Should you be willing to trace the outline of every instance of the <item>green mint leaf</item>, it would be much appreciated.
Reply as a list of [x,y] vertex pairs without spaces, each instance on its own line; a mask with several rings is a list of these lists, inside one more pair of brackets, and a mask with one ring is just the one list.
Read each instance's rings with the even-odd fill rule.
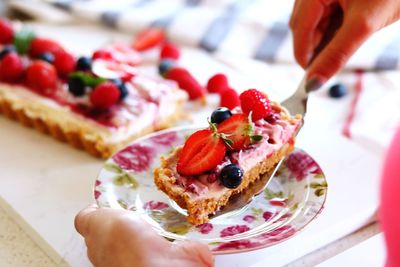
[[227,138],[223,138],[223,140],[231,149],[233,145],[233,141],[231,139]]
[[30,45],[32,41],[35,37],[35,33],[30,29],[26,28],[23,28],[23,29],[15,33],[13,43],[16,49],[19,54],[25,54],[28,52]]
[[74,78],[78,78],[82,80],[86,86],[93,87],[97,86],[97,85],[107,81],[107,79],[100,77],[93,76],[89,74],[82,72],[74,72],[70,74],[70,77]]
[[251,141],[254,142],[258,142],[262,140],[263,138],[263,136],[261,135],[254,135],[252,136],[251,137]]

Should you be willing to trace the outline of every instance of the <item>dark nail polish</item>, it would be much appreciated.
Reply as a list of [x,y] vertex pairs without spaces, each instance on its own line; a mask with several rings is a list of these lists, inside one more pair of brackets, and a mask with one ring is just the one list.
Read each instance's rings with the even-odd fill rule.
[[324,83],[322,80],[315,77],[313,77],[307,81],[305,87],[307,93],[314,91],[320,88]]

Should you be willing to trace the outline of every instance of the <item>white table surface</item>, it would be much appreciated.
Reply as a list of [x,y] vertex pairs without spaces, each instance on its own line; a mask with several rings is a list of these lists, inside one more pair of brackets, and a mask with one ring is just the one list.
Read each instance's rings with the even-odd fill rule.
[[[33,130],[1,117],[0,122],[0,169],[0,205],[6,212],[53,261],[58,266],[89,266],[83,240],[73,229],[73,218],[80,209],[93,201],[92,194],[93,182],[103,162]],[[298,140],[298,145],[308,151],[320,164],[327,176],[329,185],[328,200],[321,215],[299,234],[291,239],[273,247],[252,252],[216,257],[216,266],[281,266],[287,264],[352,232],[366,224],[373,215],[377,207],[377,189],[381,159],[379,154],[370,153],[354,142],[343,137],[336,125],[338,121],[343,120],[343,114],[328,112],[329,105],[325,108],[320,106],[311,98],[307,123]],[[271,93],[274,97],[282,98],[290,93],[287,88],[295,88],[301,74],[297,68],[272,68],[244,61],[239,68],[235,68],[228,59],[219,58],[217,61],[193,51],[188,51],[181,64],[189,66],[195,56],[197,63],[193,71],[203,81],[212,74],[218,71],[228,73],[233,85],[240,90],[255,85],[259,88],[275,88]],[[95,44],[99,45],[110,39],[108,34],[98,33],[93,30],[79,34],[74,28],[57,29],[47,26],[38,28],[71,46],[83,48],[70,40],[84,41],[88,49]],[[257,65],[258,72],[266,72],[266,80],[257,77],[247,76],[243,66],[251,68]],[[8,236],[2,232],[9,227],[9,219],[0,220],[0,240],[6,240]],[[336,103],[336,110],[345,110],[351,98]],[[43,264],[33,262],[25,266],[52,266],[47,257]],[[204,71],[203,64],[207,64],[208,68]],[[205,116],[199,114],[196,119]],[[40,255],[31,257],[39,259]],[[20,266],[19,262],[12,266]],[[321,91],[319,97],[323,99]]]

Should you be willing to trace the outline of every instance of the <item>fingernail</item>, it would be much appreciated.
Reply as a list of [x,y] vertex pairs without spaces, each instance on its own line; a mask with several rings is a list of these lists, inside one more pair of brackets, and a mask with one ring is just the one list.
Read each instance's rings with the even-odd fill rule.
[[316,77],[313,77],[307,81],[305,87],[307,93],[313,91],[314,91],[320,88],[324,83],[325,82],[321,79]]

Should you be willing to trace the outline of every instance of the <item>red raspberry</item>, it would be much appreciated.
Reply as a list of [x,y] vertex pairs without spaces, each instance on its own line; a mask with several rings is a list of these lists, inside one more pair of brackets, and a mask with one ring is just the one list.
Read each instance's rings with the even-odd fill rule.
[[252,121],[256,121],[264,118],[268,116],[272,111],[272,109],[270,101],[265,94],[255,89],[251,89],[244,91],[240,96],[240,101],[241,107],[243,112],[248,115],[251,111],[252,113]]
[[7,54],[6,54],[0,62],[0,80],[8,82],[15,82],[19,80],[23,76],[24,72],[24,66],[21,58],[16,53],[12,52]]
[[207,84],[207,89],[209,93],[219,93],[221,92],[228,87],[229,87],[227,77],[223,74],[220,73],[215,75],[210,78]]
[[174,45],[170,43],[165,43],[162,48],[160,54],[160,58],[163,59],[171,59],[178,60],[180,56],[180,50]]
[[58,79],[56,70],[53,65],[41,60],[35,60],[30,65],[27,70],[27,79],[28,85],[42,93],[46,95],[50,95],[56,88]]
[[34,58],[38,58],[41,54],[48,53],[50,53],[54,55],[60,52],[63,52],[64,50],[62,46],[56,42],[50,39],[40,38],[36,38],[32,40],[29,51],[29,55]]
[[107,50],[101,49],[96,51],[95,51],[92,56],[92,57],[93,60],[97,59],[101,59],[108,60],[113,59],[113,56],[111,52]]
[[0,18],[0,44],[8,44],[12,43],[14,35],[14,31],[10,22],[9,21],[2,18]]
[[185,90],[189,95],[189,98],[192,100],[197,99],[205,95],[205,90],[191,74],[186,69],[179,67],[174,67],[176,68],[172,68],[166,73],[165,77],[172,80],[176,81],[181,89]]
[[116,85],[112,82],[104,82],[98,85],[97,85],[93,91],[90,95],[90,100],[94,107],[105,109],[109,108],[118,102],[118,101],[120,97],[120,91]]
[[221,92],[220,97],[220,105],[221,107],[225,107],[229,109],[233,109],[238,106],[240,106],[240,103],[239,96],[236,90],[235,90],[231,88],[227,88]]
[[76,61],[74,57],[70,54],[68,52],[62,51],[63,52],[59,52],[54,55],[54,63],[53,63],[58,73],[61,77],[67,77],[70,73],[74,71],[76,66]]

